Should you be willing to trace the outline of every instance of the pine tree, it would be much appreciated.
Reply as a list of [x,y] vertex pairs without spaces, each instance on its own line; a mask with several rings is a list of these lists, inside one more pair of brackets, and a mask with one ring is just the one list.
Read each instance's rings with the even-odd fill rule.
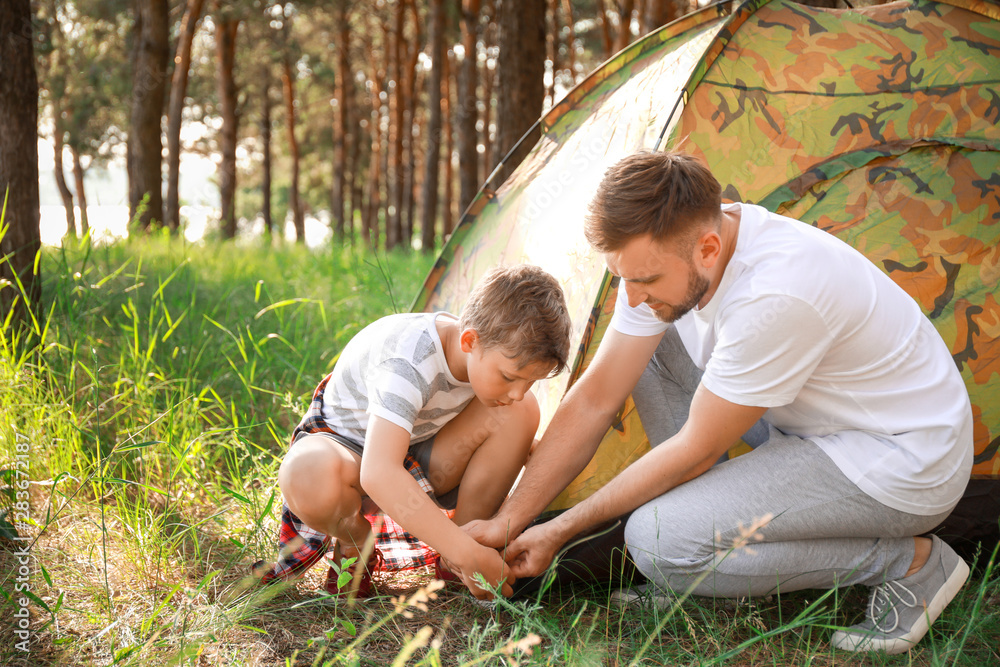
[[537,140],[538,132],[522,141],[515,152],[510,153],[541,115],[545,95],[544,72],[546,42],[545,35],[545,0],[529,0],[522,2],[503,0],[499,7],[500,45],[498,68],[497,115],[497,161],[504,161],[498,177],[503,181],[521,161]]
[[187,92],[193,40],[195,32],[203,10],[204,0],[187,0],[174,58],[175,64],[171,80],[169,101],[167,141],[168,147],[168,191],[165,206],[165,220],[168,227],[176,231],[179,227],[179,210],[180,136],[185,96]]
[[163,222],[162,173],[162,134],[161,125],[166,91],[169,50],[169,0],[136,0],[134,7],[134,24],[131,60],[133,66],[131,108],[127,168],[129,179],[129,197],[130,219],[137,222],[141,228],[148,228],[153,221]]
[[429,110],[429,116],[426,139],[425,165],[421,217],[422,232],[421,236],[422,248],[425,253],[434,252],[436,233],[436,221],[438,209],[438,195],[442,130],[442,119],[441,96],[445,54],[444,45],[444,23],[443,0],[430,0],[429,34],[431,65],[431,72],[427,82],[427,103]]
[[[30,0],[4,0],[0,5],[0,191],[5,196],[3,224],[7,232],[0,234],[0,311],[6,316],[11,312],[17,320],[26,321],[30,307],[39,310],[41,293],[41,276],[34,271],[35,259],[40,247],[37,133],[38,129],[38,86],[34,50],[34,31]],[[28,302],[23,299],[19,283]]]

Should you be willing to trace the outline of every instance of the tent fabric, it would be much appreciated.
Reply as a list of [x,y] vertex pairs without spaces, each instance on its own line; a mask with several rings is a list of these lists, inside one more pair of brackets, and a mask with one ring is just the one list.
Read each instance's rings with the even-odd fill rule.
[[[469,292],[480,276],[497,263],[528,262],[544,266],[563,283],[574,327],[573,342],[579,349],[604,271],[603,260],[592,252],[579,230],[587,202],[608,165],[642,147],[654,145],[687,80],[690,61],[699,57],[723,24],[719,10],[709,10],[683,19],[675,29],[662,31],[628,48],[582,83],[542,119],[543,136],[514,173],[501,185],[490,181],[472,204],[438,259],[412,309],[460,311]],[[545,419],[551,414],[566,388],[570,375],[564,374],[553,381],[542,382],[537,390]]]
[[667,143],[681,145],[710,164],[729,198],[758,203],[827,230],[860,249],[918,302],[950,347],[972,398],[976,420],[975,475],[1000,477],[1000,402],[997,287],[1000,270],[1000,21],[973,11],[936,2],[898,2],[857,11],[827,11],[775,1],[754,11],[690,93],[690,100]]
[[[545,426],[571,382],[581,373],[608,323],[599,317],[605,307],[613,307],[615,286],[605,272],[603,261],[585,242],[580,225],[587,203],[609,165],[638,149],[655,147],[676,108],[691,70],[717,36],[735,3],[726,3],[697,11],[629,46],[584,80],[540,120],[542,137],[511,176],[502,184],[490,179],[467,210],[428,277],[411,311],[445,310],[459,312],[474,284],[488,269],[499,263],[529,262],[545,267],[564,287],[573,324],[572,345],[578,350],[571,371],[535,385]],[[600,453],[578,483],[566,491],[570,500],[553,503],[554,508],[567,508],[604,484],[616,472],[648,450],[648,443],[630,399],[602,445]]]
[[[576,353],[571,372],[538,386],[544,428],[569,385],[585,370],[607,328],[618,287],[583,237],[581,219],[606,168],[635,150],[679,148],[703,158],[723,184],[725,198],[757,203],[831,232],[856,247],[913,296],[947,342],[972,398],[975,421],[975,477],[1000,480],[1000,246],[1000,5],[982,0],[910,0],[856,10],[830,10],[802,6],[788,0],[725,2],[702,9],[643,38],[608,61],[540,120],[542,137],[505,183],[488,182],[456,228],[412,309],[459,311],[477,278],[497,263],[531,262],[551,271],[564,286],[574,323]],[[575,505],[648,450],[648,441],[629,398],[605,436],[594,460],[552,505],[554,510]]]

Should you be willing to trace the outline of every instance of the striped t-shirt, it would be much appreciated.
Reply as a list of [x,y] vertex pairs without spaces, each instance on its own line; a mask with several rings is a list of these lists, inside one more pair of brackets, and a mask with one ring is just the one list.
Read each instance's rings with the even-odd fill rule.
[[374,322],[355,335],[341,353],[324,392],[323,418],[334,431],[363,444],[371,415],[378,416],[403,428],[411,434],[411,445],[428,439],[465,408],[475,396],[470,383],[457,380],[450,371],[435,323],[438,316],[454,318],[446,313],[391,314]]

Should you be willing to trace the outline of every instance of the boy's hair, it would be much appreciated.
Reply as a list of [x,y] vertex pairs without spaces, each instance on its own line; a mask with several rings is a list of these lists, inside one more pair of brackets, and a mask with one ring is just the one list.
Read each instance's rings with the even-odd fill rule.
[[604,176],[590,205],[585,222],[585,236],[592,246],[600,252],[615,252],[635,237],[650,234],[656,241],[679,239],[682,249],[696,240],[700,232],[709,225],[717,229],[721,219],[721,186],[708,168],[692,156],[677,152],[655,152],[645,151],[628,156],[611,167]]
[[538,266],[522,265],[500,266],[489,271],[473,289],[460,318],[460,327],[475,329],[479,341],[485,349],[500,348],[509,356],[518,360],[521,367],[538,362],[545,362],[554,364],[553,377],[566,368],[570,344],[571,322],[562,289],[555,278]]

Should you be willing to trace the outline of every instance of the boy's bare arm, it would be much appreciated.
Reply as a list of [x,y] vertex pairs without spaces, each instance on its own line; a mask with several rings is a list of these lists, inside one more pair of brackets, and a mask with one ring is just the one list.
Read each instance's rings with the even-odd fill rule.
[[480,543],[498,548],[510,543],[583,469],[591,459],[612,420],[636,384],[661,339],[660,335],[644,337],[626,335],[609,328],[591,365],[569,392],[554,416],[511,497],[507,499],[495,517],[486,521],[474,521],[462,527]]
[[507,577],[509,582],[501,584],[504,595],[511,595],[510,584],[513,580],[500,554],[495,550],[478,544],[448,518],[427,495],[401,464],[409,445],[409,434],[402,428],[386,420],[372,416],[366,436],[365,451],[361,466],[361,485],[365,492],[391,517],[404,528],[436,550],[452,565],[459,570],[464,582],[477,597],[484,598],[490,595],[476,585],[473,578],[476,572],[482,573],[488,583],[496,586]]

